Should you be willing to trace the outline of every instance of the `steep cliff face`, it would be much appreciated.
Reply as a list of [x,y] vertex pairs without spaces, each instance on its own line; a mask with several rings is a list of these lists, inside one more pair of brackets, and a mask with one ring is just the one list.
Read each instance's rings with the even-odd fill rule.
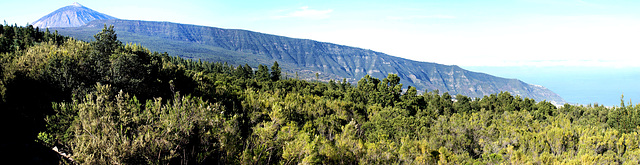
[[34,26],[45,28],[48,27],[76,27],[84,25],[89,22],[95,20],[102,20],[117,19],[117,18],[104,14],[98,12],[81,5],[76,2],[71,5],[63,7],[41,18],[33,23]]
[[453,95],[461,94],[473,97],[479,97],[504,91],[514,94],[539,100],[546,100],[560,104],[565,102],[560,96],[541,86],[528,84],[516,79],[507,79],[465,70],[457,66],[443,65],[434,63],[413,61],[370,50],[304,39],[298,39],[242,30],[210,27],[162,22],[119,20],[95,20],[82,27],[57,29],[63,34],[73,36],[80,39],[88,39],[105,25],[114,25],[120,39],[126,42],[140,43],[156,51],[165,52],[185,57],[228,62],[233,65],[248,63],[253,65],[262,64],[272,65],[273,61],[277,61],[286,68],[289,73],[299,72],[302,78],[315,79],[314,73],[320,73],[325,80],[332,79],[340,80],[344,78],[354,83],[367,74],[379,78],[383,78],[390,74],[398,74],[404,87],[413,86],[422,91],[427,90],[438,90],[442,92],[448,92]]

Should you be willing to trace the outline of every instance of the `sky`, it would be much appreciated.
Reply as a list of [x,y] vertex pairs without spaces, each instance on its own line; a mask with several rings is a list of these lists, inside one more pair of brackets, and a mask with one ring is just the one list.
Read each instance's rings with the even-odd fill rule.
[[[373,50],[408,59],[474,68],[481,71],[491,71],[495,74],[505,73],[504,69],[511,67],[537,68],[541,67],[560,68],[566,67],[581,68],[602,68],[606,70],[625,70],[640,74],[640,1],[634,0],[485,0],[481,1],[461,0],[354,0],[257,0],[253,1],[235,0],[183,0],[179,1],[147,0],[133,1],[129,0],[87,1],[77,0],[80,4],[100,12],[122,19],[160,21],[247,30],[296,38],[310,39]],[[69,5],[76,1],[45,0],[35,1],[26,0],[14,1],[1,1],[0,19],[12,24],[25,25],[61,7]],[[543,75],[548,71],[529,75],[505,74],[511,78],[549,79]],[[582,80],[575,76],[567,75],[565,82]],[[595,69],[578,70],[586,73]],[[604,81],[594,87],[605,85]],[[554,84],[540,84],[548,87]]]

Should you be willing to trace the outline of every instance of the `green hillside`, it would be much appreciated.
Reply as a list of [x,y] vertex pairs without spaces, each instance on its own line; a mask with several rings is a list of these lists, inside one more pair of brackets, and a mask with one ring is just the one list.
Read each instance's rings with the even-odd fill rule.
[[640,164],[640,105],[625,104],[622,99],[620,107],[608,108],[600,105],[574,106],[567,104],[557,107],[548,102],[519,97],[506,92],[473,99],[459,94],[454,102],[450,94],[431,91],[419,95],[415,87],[403,92],[400,76],[391,73],[381,80],[366,75],[356,83],[308,81],[283,77],[281,70],[287,70],[276,63],[269,66],[259,65],[255,72],[247,65],[236,67],[220,63],[196,61],[154,52],[136,44],[121,44],[112,28],[106,28],[94,36],[94,42],[84,42],[37,30],[32,27],[0,26],[0,108],[3,112],[0,122],[4,132],[0,142],[5,160],[28,164],[311,164]]
[[366,74],[378,78],[383,78],[390,74],[398,74],[405,90],[410,86],[415,87],[420,91],[435,90],[474,97],[480,97],[505,91],[524,97],[528,97],[540,100],[546,100],[559,104],[565,103],[562,98],[548,89],[540,86],[527,84],[519,80],[501,78],[481,73],[465,70],[457,66],[443,65],[434,63],[413,61],[370,50],[304,39],[298,39],[235,29],[225,29],[210,27],[161,22],[122,20],[95,20],[84,26],[75,28],[61,28],[57,29],[61,34],[68,35],[81,40],[90,41],[92,35],[98,32],[105,25],[114,25],[120,38],[125,42],[139,43],[154,50],[189,59],[200,59],[213,62],[226,62],[234,66],[248,64],[254,68],[261,64],[266,65],[277,61],[283,66],[285,74],[291,77],[297,77],[308,80],[316,80],[316,73],[319,73],[319,79],[324,81],[345,79],[349,82],[354,83]]

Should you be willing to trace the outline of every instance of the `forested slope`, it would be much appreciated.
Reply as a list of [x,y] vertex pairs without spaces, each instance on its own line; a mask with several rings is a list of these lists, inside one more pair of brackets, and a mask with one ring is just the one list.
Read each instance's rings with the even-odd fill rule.
[[451,94],[427,91],[420,95],[413,86],[403,93],[400,76],[389,74],[382,80],[366,75],[354,85],[344,81],[321,82],[300,80],[284,76],[278,63],[271,66],[259,65],[255,71],[248,65],[232,66],[221,63],[195,61],[153,52],[138,45],[120,43],[112,28],[105,28],[89,43],[35,30],[31,27],[0,26],[0,87],[3,131],[2,148],[12,153],[3,155],[31,164],[55,163],[106,164],[176,164],[180,163],[225,164],[443,164],[524,164],[528,163],[545,164],[563,163],[580,164],[638,164],[640,159],[640,138],[638,134],[640,114],[640,105],[623,104],[619,107],[608,108],[598,105],[557,107],[548,102],[513,96],[508,93],[498,93],[475,99],[460,95],[453,102]]
[[[553,102],[557,104],[562,104],[566,101],[550,90],[541,86],[531,85],[516,79],[507,79],[465,70],[459,67],[434,63],[413,61],[370,50],[305,39],[299,39],[236,29],[230,29],[162,22],[127,20],[95,20],[81,27],[57,29],[64,34],[89,41],[92,35],[98,32],[104,24],[114,25],[123,40],[127,42],[140,43],[156,51],[165,52],[177,56],[214,62],[228,62],[233,66],[248,64],[256,68],[259,64],[268,65],[277,60],[284,68],[284,72],[292,75],[297,72],[300,78],[310,80],[316,80],[315,73],[319,73],[319,79],[324,81],[345,79],[349,82],[354,83],[364,76],[369,75],[380,79],[385,77],[389,74],[397,74],[406,88],[411,85],[421,91],[428,90],[435,90],[474,97],[479,97],[503,91],[507,91],[515,95]],[[429,56],[427,49],[424,54]]]

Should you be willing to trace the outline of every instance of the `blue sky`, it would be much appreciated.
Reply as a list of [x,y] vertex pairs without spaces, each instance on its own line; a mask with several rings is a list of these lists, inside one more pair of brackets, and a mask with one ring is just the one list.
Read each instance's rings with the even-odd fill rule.
[[[624,93],[627,99],[640,100],[640,88],[629,82],[639,82],[640,68],[640,1],[634,0],[486,0],[482,1],[460,0],[455,1],[447,0],[360,0],[356,1],[336,0],[285,0],[253,1],[187,0],[181,1],[143,0],[139,1],[109,0],[105,1],[76,1],[81,4],[95,10],[121,19],[161,21],[248,30],[297,38],[310,39],[369,49],[413,60],[463,66],[470,69],[508,78],[518,78],[526,82],[545,86],[559,94],[569,102],[585,104],[599,102],[609,106],[618,105],[620,95]],[[23,0],[0,1],[0,20],[25,25],[63,6],[71,5],[74,1],[44,0],[37,1]]]
[[[450,1],[446,0],[396,1],[379,0],[351,1],[312,0],[232,1],[203,0],[191,1],[170,1],[148,0],[136,1],[111,0],[107,1],[77,1],[83,5],[103,13],[123,19],[163,21],[249,30],[298,38],[304,38],[370,49],[414,60],[464,66],[588,66],[615,67],[640,67],[640,48],[640,13],[636,11],[640,6],[640,1],[626,0],[538,0]],[[73,3],[75,1],[55,1],[51,0],[33,1],[0,1],[0,6],[4,6],[0,13],[0,19],[21,25],[32,22],[56,9]]]

